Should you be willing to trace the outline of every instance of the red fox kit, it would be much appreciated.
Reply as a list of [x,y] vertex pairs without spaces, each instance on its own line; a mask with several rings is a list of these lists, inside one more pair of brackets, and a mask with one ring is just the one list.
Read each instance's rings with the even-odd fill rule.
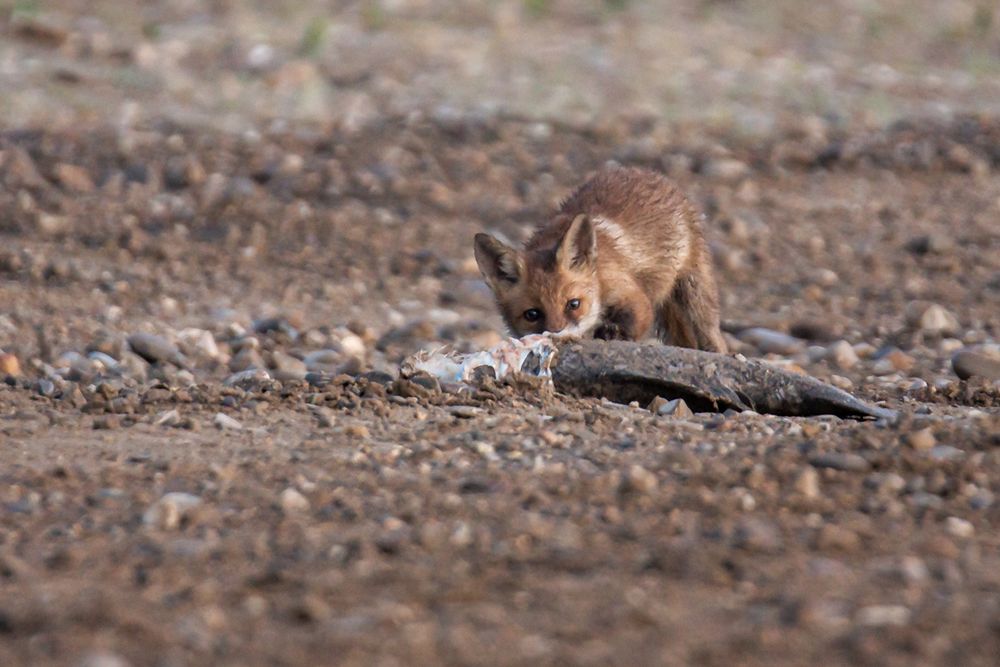
[[482,274],[493,291],[501,313],[510,329],[518,336],[549,331],[608,339],[641,340],[657,324],[662,341],[668,338],[673,345],[726,353],[726,344],[720,330],[717,289],[697,210],[666,178],[653,172],[634,168],[605,168],[575,191],[549,222],[539,227],[521,252],[484,233],[475,235],[475,255]]

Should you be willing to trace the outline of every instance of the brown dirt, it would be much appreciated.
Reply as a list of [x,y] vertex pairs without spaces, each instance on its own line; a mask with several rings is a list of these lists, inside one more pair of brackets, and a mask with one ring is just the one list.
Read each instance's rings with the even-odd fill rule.
[[[232,133],[164,116],[125,127],[96,122],[55,129],[18,121],[0,129],[0,347],[21,369],[0,383],[0,665],[177,665],[642,664],[993,664],[1000,651],[1000,504],[1000,384],[984,379],[958,380],[949,361],[957,348],[995,345],[1000,331],[1000,123],[986,113],[898,123],[879,129],[788,124],[754,139],[707,126],[681,127],[650,117],[565,121],[514,112],[375,113],[363,125],[263,124],[251,133]],[[727,413],[673,419],[637,406],[563,396],[527,383],[457,392],[391,377],[405,355],[448,342],[466,351],[497,342],[501,325],[472,260],[471,235],[483,228],[518,241],[573,186],[608,159],[667,171],[705,209],[732,350],[808,373],[902,412],[900,423]],[[798,335],[789,350],[771,353],[740,339],[751,324]],[[125,341],[138,332],[157,334],[180,364],[144,361]],[[825,352],[841,339],[853,345],[860,360],[838,369]],[[233,371],[265,365],[278,380],[259,377],[223,385]],[[201,504],[170,514],[171,491],[194,495]],[[920,321],[931,304],[943,307],[945,322]]]

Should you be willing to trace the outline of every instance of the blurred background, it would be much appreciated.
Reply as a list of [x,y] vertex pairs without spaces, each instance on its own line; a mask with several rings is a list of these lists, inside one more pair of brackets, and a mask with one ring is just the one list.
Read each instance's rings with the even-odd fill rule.
[[10,125],[41,121],[65,125],[85,119],[129,123],[149,115],[242,130],[263,118],[362,126],[379,113],[407,114],[415,110],[449,113],[458,110],[507,113],[576,123],[624,115],[648,116],[672,122],[695,120],[753,136],[767,133],[787,118],[817,117],[836,125],[878,126],[904,115],[946,116],[961,110],[995,111],[1000,104],[1000,10],[991,0],[835,0],[819,3],[790,0],[277,0],[273,1],[199,0],[144,1],[2,0],[0,10],[0,116]]

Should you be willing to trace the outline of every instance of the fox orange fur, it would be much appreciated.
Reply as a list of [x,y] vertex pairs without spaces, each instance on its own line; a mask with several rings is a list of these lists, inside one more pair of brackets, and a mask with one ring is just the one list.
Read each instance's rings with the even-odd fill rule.
[[683,194],[663,176],[648,170],[616,167],[604,169],[576,190],[546,224],[541,225],[520,252],[487,234],[475,235],[475,254],[479,268],[493,292],[502,315],[512,332],[519,336],[548,331],[607,339],[643,340],[656,325],[662,339],[679,346],[719,352],[728,350],[720,329],[718,294],[707,247],[701,231],[701,215]]

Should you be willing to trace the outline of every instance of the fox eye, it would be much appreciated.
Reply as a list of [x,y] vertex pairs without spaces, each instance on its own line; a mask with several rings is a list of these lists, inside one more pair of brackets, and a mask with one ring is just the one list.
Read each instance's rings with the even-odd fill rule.
[[567,304],[567,310],[576,310],[580,308],[581,303],[580,299],[570,299]]
[[524,319],[529,322],[534,322],[540,319],[542,315],[541,310],[534,308],[525,311],[523,314]]

